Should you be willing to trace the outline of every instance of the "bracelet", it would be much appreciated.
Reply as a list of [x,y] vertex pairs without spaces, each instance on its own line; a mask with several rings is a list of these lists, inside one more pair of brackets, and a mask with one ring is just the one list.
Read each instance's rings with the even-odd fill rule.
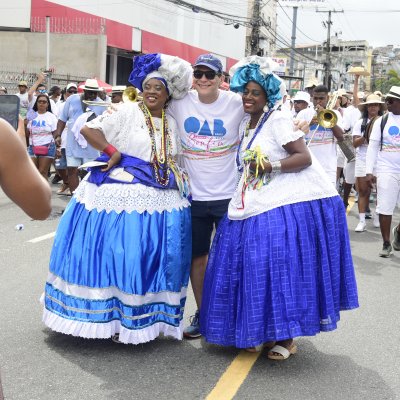
[[101,151],[106,154],[111,158],[111,157],[114,153],[118,151],[115,147],[110,144],[109,144]]
[[281,161],[280,160],[276,161],[270,162],[272,168],[271,173],[281,172]]

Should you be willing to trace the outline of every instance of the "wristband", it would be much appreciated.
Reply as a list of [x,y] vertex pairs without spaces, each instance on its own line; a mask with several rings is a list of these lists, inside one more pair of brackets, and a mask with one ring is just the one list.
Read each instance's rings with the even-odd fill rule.
[[279,159],[278,161],[274,161],[270,163],[272,168],[271,173],[281,172],[281,162]]
[[109,144],[101,151],[106,154],[111,158],[111,157],[114,153],[118,151],[115,147],[110,144]]

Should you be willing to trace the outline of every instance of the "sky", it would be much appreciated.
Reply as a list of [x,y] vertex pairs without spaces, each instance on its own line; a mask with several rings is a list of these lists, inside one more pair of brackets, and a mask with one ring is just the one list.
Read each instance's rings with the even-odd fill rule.
[[[285,7],[289,2],[292,6],[296,1],[300,4],[297,15],[297,25],[296,44],[313,44],[327,40],[327,30],[323,27],[322,22],[328,20],[328,13],[317,13],[315,5],[317,1],[319,10],[328,10],[345,11],[341,13],[332,13],[331,37],[337,34],[341,40],[367,40],[370,46],[377,47],[391,44],[400,48],[400,0],[308,0],[287,0],[280,0],[277,8],[278,12],[278,34],[290,43],[291,39],[293,12],[293,7]],[[308,6],[301,7],[301,4],[313,4],[312,8]]]

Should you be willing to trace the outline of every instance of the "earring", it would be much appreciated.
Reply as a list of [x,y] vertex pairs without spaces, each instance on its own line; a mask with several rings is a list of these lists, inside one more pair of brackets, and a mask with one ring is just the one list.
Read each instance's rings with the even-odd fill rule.
[[269,108],[267,104],[263,107],[263,110],[266,114],[269,110]]

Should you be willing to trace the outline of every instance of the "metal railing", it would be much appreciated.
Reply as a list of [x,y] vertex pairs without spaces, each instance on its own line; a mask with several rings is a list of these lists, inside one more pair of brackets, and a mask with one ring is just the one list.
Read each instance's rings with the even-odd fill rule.
[[[14,94],[18,92],[18,82],[22,80],[26,81],[29,88],[36,81],[38,72],[45,70],[40,66],[31,64],[26,66],[20,65],[0,64],[0,86],[3,86],[7,88],[8,94]],[[93,77],[95,74],[92,72],[80,72],[74,74],[61,70],[50,74],[48,80],[44,83],[48,86],[52,86],[56,85],[64,88],[68,83],[72,82],[77,83],[82,82],[89,78]]]
[[[74,18],[60,17],[50,17],[50,33],[69,34],[76,34],[97,35],[106,33],[106,22],[105,18],[97,17],[78,17]],[[31,32],[46,32],[46,17],[31,17]]]

